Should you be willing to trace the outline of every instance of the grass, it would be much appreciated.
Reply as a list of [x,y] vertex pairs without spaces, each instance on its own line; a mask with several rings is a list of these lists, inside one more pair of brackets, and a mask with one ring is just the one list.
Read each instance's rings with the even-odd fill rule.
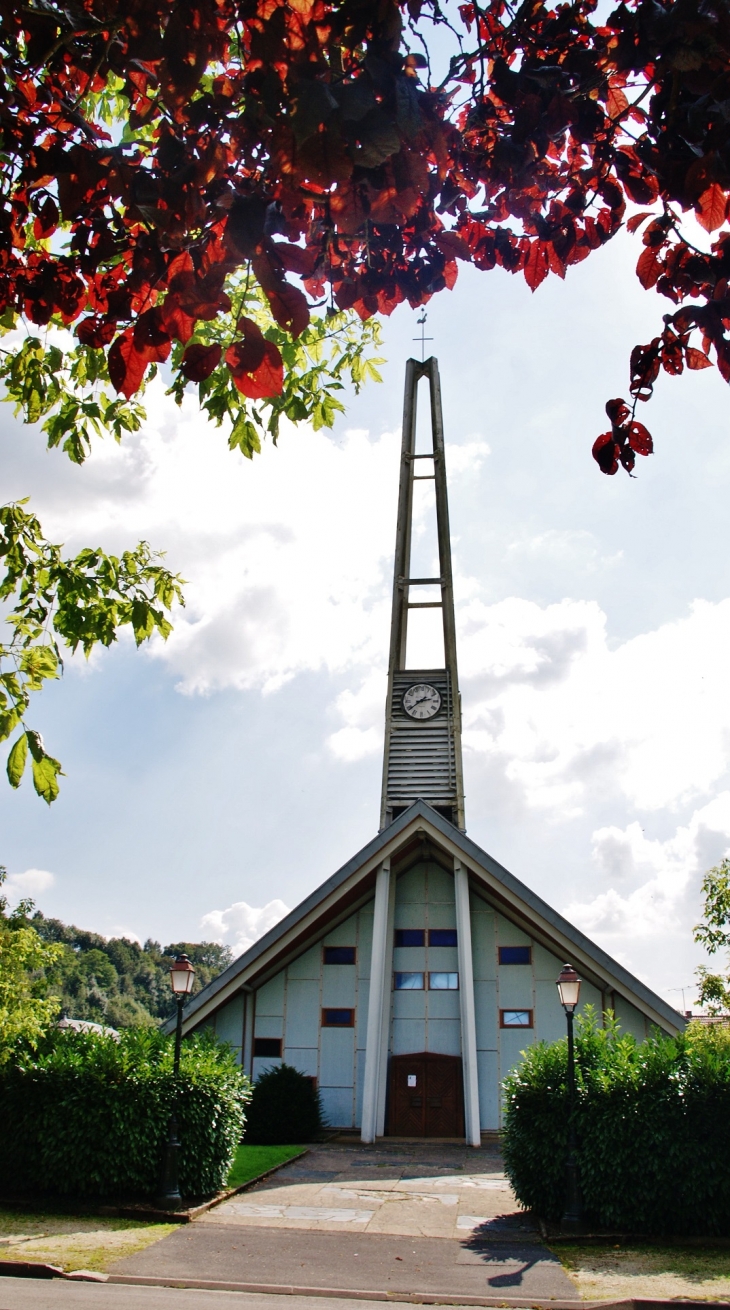
[[709,1240],[706,1246],[666,1246],[632,1244],[604,1247],[556,1244],[553,1249],[583,1298],[592,1299],[639,1297],[706,1299],[727,1299],[730,1294],[730,1248],[713,1246]]
[[0,1260],[24,1260],[55,1265],[67,1272],[82,1268],[104,1273],[114,1261],[136,1253],[175,1230],[179,1225],[94,1216],[73,1216],[36,1212],[0,1210]]
[[238,1148],[228,1180],[228,1187],[239,1187],[264,1172],[304,1153],[305,1148],[297,1145],[281,1146],[259,1146],[242,1144]]

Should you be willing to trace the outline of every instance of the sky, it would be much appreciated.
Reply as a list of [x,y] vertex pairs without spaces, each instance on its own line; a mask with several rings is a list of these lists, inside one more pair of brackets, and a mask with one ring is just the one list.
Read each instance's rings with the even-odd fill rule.
[[[633,272],[641,243],[623,233],[560,280],[551,277],[533,296],[520,276],[462,268],[455,288],[430,302],[427,327],[440,367],[444,407],[464,736],[467,834],[680,1010],[693,1003],[695,967],[706,958],[691,937],[701,913],[700,879],[730,848],[730,574],[725,540],[730,483],[729,393],[715,369],[658,379],[655,398],[640,415],[655,437],[656,454],[637,461],[636,478],[602,476],[589,451],[606,426],[605,400],[627,394],[629,350],[659,332],[666,302],[642,290]],[[157,381],[150,387],[144,429],[117,446],[107,438],[80,469],[0,406],[2,501],[29,495],[49,537],[74,551],[91,544],[117,551],[146,538],[187,581],[187,608],[176,615],[174,635],[137,651],[126,636],[109,652],[67,660],[63,679],[37,695],[28,719],[64,766],[61,795],[49,809],[24,781],[19,793],[0,785],[0,862],[8,866],[10,896],[32,895],[43,912],[98,932],[162,941],[216,939],[242,950],[354,854],[377,832],[404,366],[418,332],[415,312],[402,306],[384,324],[383,385],[368,384],[329,433],[290,426],[252,462],[228,451],[224,434],[206,423],[192,396],[180,412]],[[424,512],[416,544],[425,565],[434,555]]]

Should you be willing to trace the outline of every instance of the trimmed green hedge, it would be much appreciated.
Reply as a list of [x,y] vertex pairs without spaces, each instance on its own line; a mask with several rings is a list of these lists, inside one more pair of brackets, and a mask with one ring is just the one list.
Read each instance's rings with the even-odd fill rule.
[[249,1086],[229,1049],[209,1034],[184,1040],[177,1088],[172,1077],[174,1039],[150,1029],[127,1029],[116,1039],[98,1034],[56,1030],[46,1038],[37,1052],[20,1053],[0,1070],[0,1120],[3,1140],[0,1152],[0,1188],[4,1193],[36,1192],[83,1197],[150,1197],[157,1192],[173,1103],[177,1100],[180,1138],[180,1186],[185,1197],[207,1196],[224,1187],[244,1128],[244,1108],[250,1096]]
[[[658,1034],[640,1044],[607,1016],[606,1028],[599,1028],[591,1012],[576,1025],[577,1102],[576,1123],[581,1188],[587,1220],[608,1230],[663,1235],[730,1235],[730,1030],[690,1024],[685,1033],[674,1039]],[[567,1143],[567,1040],[548,1045],[542,1042],[526,1050],[522,1065],[506,1079],[505,1166],[520,1203],[544,1218],[558,1222],[565,1208],[564,1172]]]
[[304,1143],[314,1140],[320,1136],[324,1127],[319,1093],[313,1080],[285,1062],[263,1073],[254,1084],[250,1106],[248,1110],[245,1137],[245,1144],[278,1144],[288,1141]]

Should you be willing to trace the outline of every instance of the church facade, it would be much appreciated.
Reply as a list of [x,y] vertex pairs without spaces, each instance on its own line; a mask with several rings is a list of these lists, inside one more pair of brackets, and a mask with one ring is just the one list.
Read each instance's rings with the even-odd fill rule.
[[[316,1080],[330,1126],[358,1132],[365,1143],[385,1135],[461,1137],[474,1146],[501,1124],[500,1086],[529,1043],[563,1037],[566,1025],[555,982],[567,960],[583,978],[580,1010],[591,1004],[599,1016],[613,1010],[623,1029],[643,1038],[654,1027],[675,1034],[685,1025],[682,1016],[580,932],[465,835],[461,731],[442,417],[437,363],[432,359],[407,364],[380,829],[375,838],[194,998],[185,1007],[184,1032],[207,1026],[229,1042],[252,1079],[282,1060]],[[410,577],[414,481],[434,482],[439,568],[438,577]],[[408,613],[419,608],[439,608],[443,623],[443,665],[434,669],[410,669],[407,660]],[[416,405],[420,378],[428,381],[432,443],[422,452],[416,442]]]

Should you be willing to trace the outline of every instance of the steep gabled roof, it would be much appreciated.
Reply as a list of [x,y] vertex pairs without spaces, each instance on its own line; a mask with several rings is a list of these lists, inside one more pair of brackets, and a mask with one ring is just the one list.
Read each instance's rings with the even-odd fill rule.
[[414,857],[427,841],[430,856],[450,864],[455,857],[468,869],[473,888],[556,956],[569,961],[598,989],[616,992],[631,1003],[653,1023],[673,1034],[683,1029],[683,1016],[622,966],[477,845],[421,799],[406,810],[198,994],[185,1008],[184,1031],[189,1032],[237,993],[260,985],[373,895],[376,871],[383,858],[391,857],[397,873],[399,861]]

